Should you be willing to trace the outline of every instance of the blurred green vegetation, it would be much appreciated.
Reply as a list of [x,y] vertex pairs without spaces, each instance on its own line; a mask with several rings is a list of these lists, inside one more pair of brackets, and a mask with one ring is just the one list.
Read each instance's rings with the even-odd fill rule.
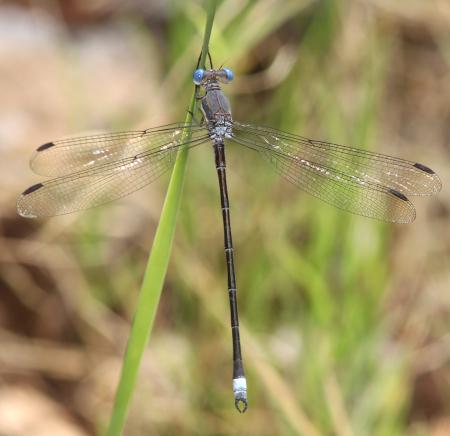
[[[206,146],[189,152],[188,170],[173,252],[157,320],[144,361],[126,432],[131,435],[214,434],[289,435],[411,435],[434,434],[434,420],[449,420],[447,360],[433,374],[437,380],[427,398],[439,398],[432,413],[417,396],[417,375],[418,350],[448,334],[448,301],[444,313],[417,311],[412,301],[421,293],[433,300],[434,290],[445,289],[449,263],[433,261],[446,247],[438,235],[422,239],[419,235],[432,225],[441,230],[448,226],[448,198],[442,199],[440,214],[434,199],[421,203],[416,228],[393,226],[346,214],[302,193],[276,175],[258,155],[230,144],[226,152],[244,360],[249,384],[249,412],[239,417],[233,406],[231,386],[231,343],[219,195],[211,149]],[[441,170],[446,170],[443,149],[424,150],[417,139],[414,148],[403,147],[402,137],[414,137],[415,128],[427,131],[428,125],[417,126],[405,110],[397,122],[404,96],[399,88],[404,69],[415,64],[406,57],[422,34],[420,25],[385,3],[329,0],[243,1],[224,1],[218,9],[210,47],[214,63],[234,69],[236,80],[224,89],[230,98],[235,119],[423,161],[434,168],[442,155]],[[71,320],[64,335],[52,340],[76,344],[97,362],[114,374],[105,379],[87,369],[82,381],[74,381],[78,402],[65,399],[66,404],[78,404],[90,390],[92,408],[71,410],[90,432],[108,417],[130,321],[135,310],[140,282],[166,187],[166,176],[138,199],[148,204],[103,207],[77,215],[55,235],[50,221],[28,231],[27,239],[62,243],[77,265],[54,272],[63,276],[58,282],[49,271],[34,276],[40,287],[59,292]],[[129,106],[114,108],[106,123],[110,129],[129,129],[160,116],[168,122],[184,119],[192,88],[191,76],[200,48],[205,15],[199,2],[171,2],[160,16],[133,10],[107,18],[124,32],[140,63],[141,75],[154,85],[142,84],[142,94],[128,94]],[[88,117],[99,109],[80,110],[87,104],[80,84],[70,91],[68,124],[73,130],[96,127]],[[428,50],[439,59],[448,41],[437,24]],[[78,63],[68,36],[62,62],[68,68]],[[72,276],[75,290],[60,290]],[[442,131],[448,133],[442,112]],[[77,80],[64,82],[68,88]],[[391,137],[384,147],[377,145]]]

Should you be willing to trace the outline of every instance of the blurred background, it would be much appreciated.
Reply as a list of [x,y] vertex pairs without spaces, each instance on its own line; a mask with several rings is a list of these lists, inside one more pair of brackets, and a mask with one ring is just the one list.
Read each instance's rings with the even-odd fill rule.
[[[236,81],[226,87],[236,119],[275,127],[310,137],[348,144],[423,162],[441,175],[444,190],[435,198],[416,198],[417,221],[407,226],[385,224],[341,212],[301,192],[275,174],[263,160],[233,144],[228,147],[228,172],[245,365],[248,377],[250,410],[243,416],[235,412],[231,388],[231,343],[219,195],[211,147],[205,146],[191,152],[174,247],[156,323],[142,365],[125,435],[450,435],[450,173],[450,3],[446,0],[227,0],[218,7],[211,43],[212,60],[235,70]],[[200,50],[205,17],[201,1],[118,0],[0,1],[0,283],[0,435],[91,435],[101,431],[108,420],[139,289],[170,175],[128,198],[94,210],[41,221],[26,220],[15,215],[16,195],[40,179],[27,167],[31,152],[43,142],[90,131],[142,129],[184,119],[193,87],[191,78]]]

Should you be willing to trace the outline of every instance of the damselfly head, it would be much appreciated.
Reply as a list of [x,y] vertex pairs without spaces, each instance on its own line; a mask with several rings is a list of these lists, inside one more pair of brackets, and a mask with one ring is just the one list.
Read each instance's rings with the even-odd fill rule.
[[210,70],[198,69],[194,71],[193,76],[193,80],[194,84],[198,85],[202,85],[208,82],[215,81],[219,81],[226,84],[232,81],[234,77],[234,73],[230,69],[226,68],[222,68],[218,70]]

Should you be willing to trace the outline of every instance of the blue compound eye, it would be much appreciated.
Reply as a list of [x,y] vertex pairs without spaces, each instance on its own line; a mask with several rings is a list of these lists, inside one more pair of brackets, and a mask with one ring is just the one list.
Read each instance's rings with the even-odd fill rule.
[[205,74],[205,70],[201,69],[198,69],[194,71],[193,76],[193,80],[194,84],[199,85],[201,84],[204,78]]
[[229,83],[230,82],[233,80],[234,76],[234,75],[233,71],[227,68],[223,68],[224,71],[226,75],[226,79]]

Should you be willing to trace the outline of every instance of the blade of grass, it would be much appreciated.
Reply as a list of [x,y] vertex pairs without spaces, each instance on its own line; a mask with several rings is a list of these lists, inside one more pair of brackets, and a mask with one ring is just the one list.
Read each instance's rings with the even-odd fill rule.
[[[152,329],[168,265],[182,193],[188,152],[186,148],[178,153],[160,218],[144,277],[125,355],[118,387],[116,393],[114,405],[107,432],[107,436],[116,436],[121,434],[124,427],[127,414],[134,389],[141,360]],[[207,4],[207,16],[200,60],[200,67],[204,68],[216,7],[217,0],[210,0]],[[190,103],[190,108],[185,120],[189,125],[192,121],[192,115],[196,109],[195,90]],[[187,128],[182,139],[188,141],[193,133]]]

